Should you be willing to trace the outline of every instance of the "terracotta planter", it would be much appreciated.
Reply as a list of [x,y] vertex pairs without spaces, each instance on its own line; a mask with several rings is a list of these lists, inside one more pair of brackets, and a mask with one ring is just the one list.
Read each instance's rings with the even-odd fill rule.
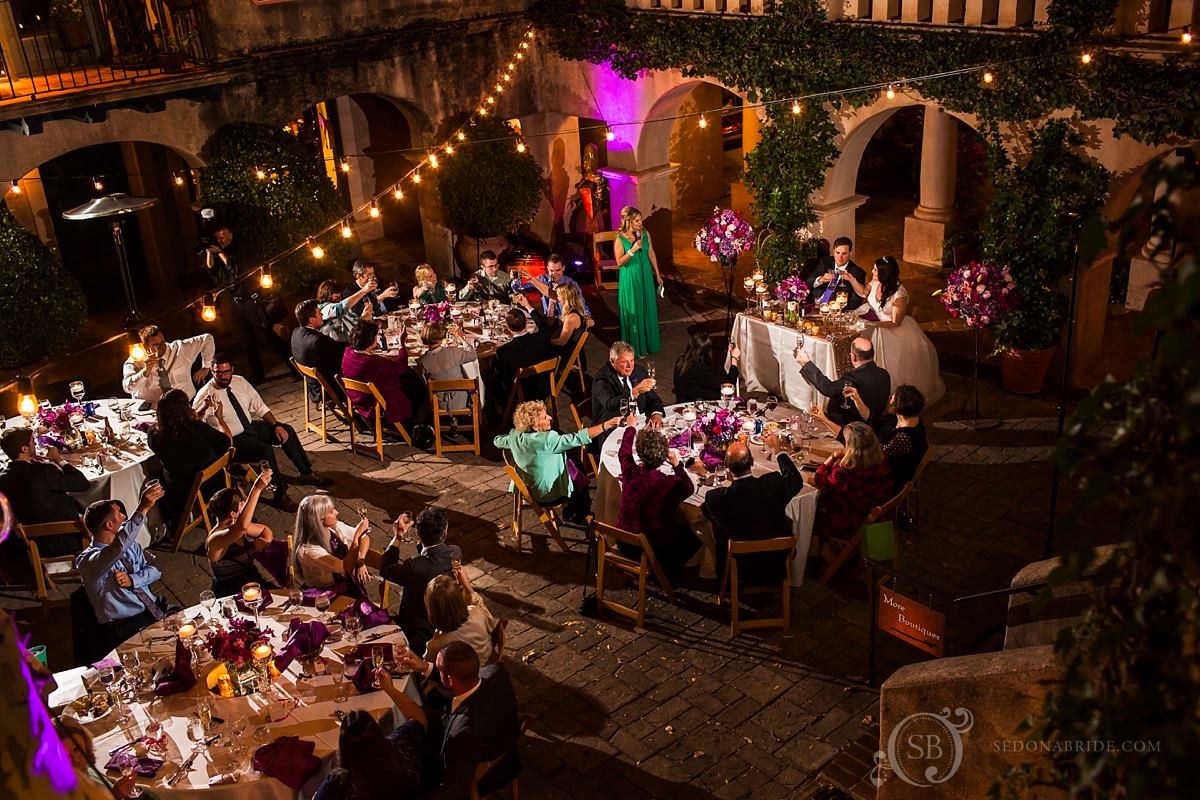
[[1057,351],[1056,347],[1043,350],[1021,350],[1011,349],[999,354],[1002,387],[1007,391],[1020,394],[1037,394],[1043,387],[1049,366]]
[[90,36],[87,23],[83,21],[56,21],[55,26],[62,49],[67,51],[87,48],[90,44]]

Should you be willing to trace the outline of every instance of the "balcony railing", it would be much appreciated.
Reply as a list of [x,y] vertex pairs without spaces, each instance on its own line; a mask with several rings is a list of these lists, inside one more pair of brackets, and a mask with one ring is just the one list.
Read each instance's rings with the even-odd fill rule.
[[15,101],[31,101],[60,94],[128,84],[153,76],[206,68],[213,61],[213,49],[202,0],[78,0],[77,7],[83,14],[72,20],[50,18],[50,0],[0,0],[0,106]]
[[627,0],[627,6],[641,10],[658,11],[677,11],[682,12],[739,15],[761,15],[771,12],[775,4],[774,0]]

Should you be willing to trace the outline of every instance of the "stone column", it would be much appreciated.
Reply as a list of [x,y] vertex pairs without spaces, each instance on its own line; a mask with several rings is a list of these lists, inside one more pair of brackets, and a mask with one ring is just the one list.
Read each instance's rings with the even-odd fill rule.
[[955,120],[936,106],[927,106],[924,115],[920,180],[920,202],[913,214],[906,218],[903,256],[905,260],[938,267],[942,262],[942,244],[955,213],[954,200],[957,160],[957,132]]
[[649,231],[653,248],[660,270],[673,263],[672,228],[673,224],[672,185],[672,176],[677,167],[669,163],[643,170],[622,170],[607,168],[599,170],[609,181],[612,230],[619,229],[621,208],[627,205],[633,205],[641,211],[645,227]]
[[[758,108],[744,108],[742,114],[742,146],[743,160],[758,145],[762,137],[762,124],[758,116]],[[754,224],[757,224],[752,212],[753,195],[747,187],[744,178],[745,165],[743,161],[743,176],[731,184],[731,207],[742,214]]]
[[[183,243],[178,223],[168,219],[167,209],[162,199],[165,194],[164,185],[173,185],[168,176],[161,175],[157,169],[152,145],[140,142],[121,142],[120,147],[129,183],[130,195],[160,198],[160,202],[134,216],[136,221],[127,218],[125,225],[128,248],[128,231],[135,223],[140,234],[143,251],[149,276],[155,295],[160,298],[179,295],[179,276],[186,268],[181,265],[179,255],[183,250]],[[142,291],[138,299],[143,303],[149,299]]]
[[815,237],[827,239],[831,244],[836,237],[844,236],[856,240],[856,210],[868,201],[868,195],[853,194],[843,198],[822,203],[814,203],[812,207],[819,221],[810,229]]
[[[343,154],[348,158],[351,168],[350,172],[342,175],[347,181],[352,207],[357,208],[368,202],[374,196],[376,189],[374,162],[372,158],[363,155],[371,144],[368,122],[361,108],[348,96],[337,97],[335,103]],[[382,220],[372,219],[364,212],[356,215],[352,223],[360,242],[381,238],[384,234]]]

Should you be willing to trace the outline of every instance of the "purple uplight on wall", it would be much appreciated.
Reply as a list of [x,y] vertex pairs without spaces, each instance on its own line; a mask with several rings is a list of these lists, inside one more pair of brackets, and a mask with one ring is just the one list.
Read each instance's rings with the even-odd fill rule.
[[[605,64],[590,64],[585,67],[586,73],[585,78],[593,88],[597,106],[595,116],[609,123],[623,123],[640,121],[642,116],[637,82],[624,79]],[[640,128],[633,125],[619,125],[613,129],[615,138],[607,142],[608,152],[623,151],[634,152]]]

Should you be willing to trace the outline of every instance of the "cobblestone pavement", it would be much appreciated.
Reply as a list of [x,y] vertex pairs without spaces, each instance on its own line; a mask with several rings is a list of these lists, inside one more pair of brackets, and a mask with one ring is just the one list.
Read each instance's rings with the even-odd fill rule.
[[[376,548],[385,545],[386,521],[400,512],[440,504],[451,516],[451,539],[462,547],[473,581],[495,612],[510,621],[505,662],[515,678],[523,711],[537,717],[522,746],[526,766],[521,792],[527,798],[742,798],[804,797],[818,791],[817,772],[877,721],[878,692],[864,683],[868,636],[865,582],[850,568],[827,588],[810,579],[793,594],[791,632],[754,632],[729,640],[727,613],[714,607],[713,582],[684,585],[677,606],[652,595],[644,632],[610,615],[592,619],[579,614],[585,549],[581,530],[566,527],[570,553],[551,548],[531,514],[524,521],[533,531],[519,551],[508,538],[512,504],[495,450],[440,458],[395,444],[387,448],[387,462],[347,452],[344,430],[334,426],[339,441],[322,444],[310,432],[300,434],[319,471],[335,480],[332,491],[349,517],[360,498],[370,504]],[[920,534],[905,548],[899,589],[929,600],[948,616],[948,656],[999,647],[1004,600],[955,605],[953,597],[1006,585],[1016,569],[1042,556],[1050,473],[1045,457],[1055,438],[1052,405],[1015,398],[985,386],[982,416],[1005,419],[1000,428],[981,433],[937,421],[958,414],[965,381],[948,374],[949,394],[928,416],[935,455],[922,486]],[[0,589],[0,599],[49,651],[54,669],[72,666],[66,609],[56,608],[45,615],[22,593]],[[656,360],[665,377],[684,343],[678,332],[691,323],[721,328],[724,312],[683,302],[665,307],[666,349]],[[208,583],[193,554],[159,553],[165,593],[180,604],[192,604]],[[278,378],[260,388],[277,415],[303,431],[300,385]],[[880,638],[880,676],[923,656],[902,644]],[[267,506],[259,518],[277,531],[287,531],[293,520]],[[599,337],[611,342],[616,316],[598,309]],[[588,354],[593,369],[605,359],[604,346],[595,342]]]

